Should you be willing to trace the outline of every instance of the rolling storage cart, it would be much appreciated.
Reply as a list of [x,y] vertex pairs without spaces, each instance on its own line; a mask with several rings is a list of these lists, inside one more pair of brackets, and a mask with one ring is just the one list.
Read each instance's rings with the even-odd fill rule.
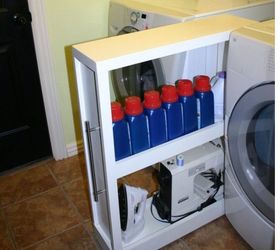
[[94,220],[94,227],[103,249],[157,249],[175,240],[224,214],[224,199],[218,201],[200,211],[173,224],[162,223],[154,219],[150,213],[151,197],[147,202],[147,207],[145,217],[145,229],[136,239],[129,243],[122,243],[118,201],[117,180],[125,176],[161,161],[224,135],[224,120],[218,121],[212,125],[121,160],[115,161],[112,125],[110,91],[110,71],[119,68],[151,60],[202,47],[225,42],[229,40],[229,36],[231,31],[254,22],[254,21],[234,16],[224,15],[211,17],[134,33],[127,35],[113,37],[75,45],[73,48],[82,126],[91,203]]

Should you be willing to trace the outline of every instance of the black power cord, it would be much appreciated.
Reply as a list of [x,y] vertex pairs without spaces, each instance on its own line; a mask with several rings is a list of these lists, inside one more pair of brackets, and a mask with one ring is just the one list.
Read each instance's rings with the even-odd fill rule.
[[[213,188],[215,188],[215,192],[204,202],[200,204],[200,206],[196,209],[191,211],[184,214],[171,216],[172,217],[165,220],[159,219],[154,215],[153,208],[151,207],[155,206],[156,200],[158,196],[159,192],[155,193],[153,196],[150,208],[151,213],[154,219],[155,219],[160,222],[172,224],[181,220],[187,217],[196,212],[200,211],[206,207],[216,202],[215,197],[223,183],[221,180],[222,175],[220,170],[219,174],[210,170],[211,171],[201,173],[201,175],[207,178],[213,182],[214,183],[212,187]],[[176,220],[174,220],[170,219],[173,218],[180,218]]]

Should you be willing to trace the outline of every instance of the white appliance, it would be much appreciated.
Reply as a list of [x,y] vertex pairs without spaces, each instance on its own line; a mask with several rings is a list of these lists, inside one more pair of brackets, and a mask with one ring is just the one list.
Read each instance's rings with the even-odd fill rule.
[[125,243],[129,242],[140,234],[144,228],[145,221],[144,214],[146,206],[146,201],[148,193],[146,190],[138,187],[134,187],[124,184],[119,187],[118,191],[119,201],[120,216],[122,232],[122,238]]
[[226,153],[225,176],[225,209],[227,217],[238,232],[254,249],[274,249],[274,222],[275,210],[274,206],[275,150],[274,146],[275,140],[274,103],[275,99],[274,82],[275,78],[274,52],[274,20],[256,24],[241,29],[231,34],[229,48],[225,104],[225,129]]
[[244,0],[211,0],[213,1],[205,0],[194,0],[190,1],[182,0],[176,0],[172,1],[168,0],[152,0],[154,1],[146,0],[132,0],[144,4],[148,4],[152,6],[157,6],[167,10],[176,12],[182,15],[186,14],[194,16],[196,18],[208,16],[210,15],[221,14],[229,12],[235,15],[247,18],[259,20],[264,20],[268,19],[274,9],[274,1],[268,0],[250,0],[252,1]]
[[[274,18],[274,0],[255,0],[250,2],[243,0],[215,0],[217,1],[203,0],[186,1],[180,0],[173,1],[163,0],[111,0],[109,12],[109,36],[113,36],[157,27],[181,22],[185,22],[197,18],[202,18],[206,16],[225,13],[229,13],[257,20],[264,20]],[[114,89],[114,93],[110,92],[113,100],[115,95],[119,100],[122,97],[135,94],[143,97],[143,91],[151,89],[155,89],[161,85],[168,83],[174,83],[177,79],[184,78],[193,79],[193,77],[199,74],[205,74],[211,77],[215,75],[217,71],[224,71],[224,63],[226,59],[224,53],[225,44],[220,44],[175,55],[127,67],[114,71],[112,80]]]
[[216,142],[209,142],[193,149],[187,151],[175,157],[173,157],[161,162],[158,177],[160,186],[158,194],[154,195],[153,203],[160,218],[172,223],[202,209],[218,200],[223,199],[223,182],[222,184],[224,165],[224,153],[221,147],[220,140],[215,140]]
[[[115,97],[119,100],[128,95],[137,95],[143,97],[143,91],[153,89],[157,89],[159,86],[169,82],[174,82],[179,76],[178,72],[183,72],[185,58],[184,54],[180,54],[177,56],[172,56],[162,59],[158,59],[115,70],[112,75],[112,79]],[[133,1],[121,1],[117,0],[110,2],[109,17],[109,36],[115,36],[157,27],[165,25],[178,23],[193,19],[192,16],[186,15],[182,16],[178,16],[173,13],[173,11],[164,10],[158,7],[155,7]]]

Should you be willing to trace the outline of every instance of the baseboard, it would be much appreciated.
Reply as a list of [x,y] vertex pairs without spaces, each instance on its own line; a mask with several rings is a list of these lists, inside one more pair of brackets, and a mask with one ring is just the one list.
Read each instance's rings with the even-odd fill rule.
[[68,144],[66,146],[67,153],[67,157],[70,157],[76,155],[81,152],[83,152],[84,148],[83,145],[83,141],[81,140],[74,143]]

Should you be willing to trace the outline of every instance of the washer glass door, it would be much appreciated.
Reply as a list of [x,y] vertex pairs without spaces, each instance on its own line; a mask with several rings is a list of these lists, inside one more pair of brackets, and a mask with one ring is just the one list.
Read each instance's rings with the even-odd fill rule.
[[[122,101],[126,97],[135,95],[141,97],[143,100],[144,91],[157,89],[159,86],[165,84],[165,78],[160,60],[156,59],[154,60],[145,62],[129,66],[114,70],[112,74],[112,78],[113,86],[115,94],[117,100]],[[126,26],[117,34],[119,35],[126,34],[139,31],[135,28],[130,26]]]
[[275,113],[274,106],[274,82],[270,82],[259,85],[248,90],[244,95],[240,97],[233,110],[229,120],[228,131],[228,139],[229,155],[232,165],[232,167],[240,185],[246,194],[248,198],[261,213],[272,222],[274,223],[274,216],[275,164],[275,121],[274,117]]

